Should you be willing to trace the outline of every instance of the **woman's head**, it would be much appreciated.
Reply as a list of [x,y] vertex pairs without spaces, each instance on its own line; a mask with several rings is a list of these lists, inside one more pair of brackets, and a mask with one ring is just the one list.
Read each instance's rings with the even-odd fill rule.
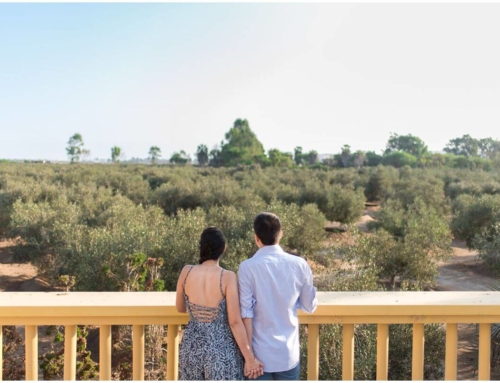
[[208,260],[217,260],[221,257],[225,250],[226,246],[226,241],[224,235],[221,230],[214,226],[205,229],[201,235],[199,244],[200,254],[199,265]]

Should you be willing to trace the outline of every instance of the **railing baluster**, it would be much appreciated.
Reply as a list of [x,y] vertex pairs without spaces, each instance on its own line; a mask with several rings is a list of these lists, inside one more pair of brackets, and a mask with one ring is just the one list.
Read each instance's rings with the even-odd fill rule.
[[26,380],[34,381],[38,380],[38,335],[37,333],[38,329],[36,325],[26,325],[25,328],[25,352]]
[[490,374],[491,340],[491,324],[487,323],[481,323],[479,326],[479,363],[478,380],[490,380]]
[[376,380],[388,380],[388,362],[389,340],[389,326],[386,324],[377,324],[377,365]]
[[412,362],[412,380],[423,380],[424,376],[424,339],[424,324],[420,323],[414,323],[413,326],[413,339]]
[[1,325],[0,326],[0,381],[2,381],[3,367],[3,329]]
[[76,380],[76,357],[77,335],[77,325],[65,325],[64,356],[64,380]]
[[343,356],[342,379],[345,380],[354,380],[354,324],[343,324]]
[[144,325],[134,325],[133,328],[133,380],[144,380],[144,366],[145,362],[144,351]]
[[456,380],[457,376],[457,363],[458,341],[458,324],[454,323],[446,323],[446,340],[445,363],[445,380]]
[[179,339],[179,325],[168,325],[167,348],[167,380],[177,380],[178,376],[178,361]]
[[308,362],[307,379],[316,381],[319,380],[319,324],[308,324]]
[[99,332],[99,379],[108,381],[111,380],[111,350],[112,346],[111,325],[100,325]]

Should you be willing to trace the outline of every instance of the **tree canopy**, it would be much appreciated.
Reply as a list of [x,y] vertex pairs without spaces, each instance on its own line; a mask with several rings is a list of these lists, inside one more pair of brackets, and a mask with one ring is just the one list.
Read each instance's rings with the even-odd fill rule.
[[228,166],[234,166],[240,164],[250,164],[256,162],[261,162],[265,154],[264,148],[261,142],[257,138],[255,134],[251,129],[247,120],[237,119],[234,123],[232,128],[226,133],[225,138],[227,142],[223,143],[221,149],[220,154],[223,165]]
[[392,133],[387,143],[385,154],[388,154],[399,151],[405,152],[417,157],[419,157],[427,153],[428,149],[424,142],[418,137],[410,134],[406,135],[400,135]]

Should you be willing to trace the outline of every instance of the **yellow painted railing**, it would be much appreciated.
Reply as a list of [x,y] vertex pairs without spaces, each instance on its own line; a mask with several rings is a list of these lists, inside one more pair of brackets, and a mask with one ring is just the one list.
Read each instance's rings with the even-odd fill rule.
[[[300,323],[308,325],[308,348],[307,375],[309,380],[317,380],[319,375],[319,324],[343,324],[343,380],[352,380],[354,375],[354,329],[356,324],[377,324],[377,380],[388,380],[389,324],[413,324],[412,375],[413,380],[422,380],[424,368],[424,323],[446,323],[445,380],[457,380],[457,337],[458,323],[479,323],[479,357],[478,380],[490,380],[491,323],[500,323],[500,292],[318,292],[319,305],[315,313],[311,315],[300,313]],[[144,326],[155,324],[168,325],[167,346],[167,380],[176,380],[178,371],[179,326],[188,322],[187,314],[178,314],[175,308],[175,293],[110,293],[106,292],[92,293],[19,293],[1,292],[0,297],[0,343],[2,339],[1,325],[24,325],[26,344],[26,380],[38,380],[38,350],[37,325],[65,325],[64,380],[74,380],[76,372],[76,325],[100,325],[100,380],[111,380],[111,325],[133,325],[133,380],[144,380]],[[0,346],[0,381],[2,357]]]

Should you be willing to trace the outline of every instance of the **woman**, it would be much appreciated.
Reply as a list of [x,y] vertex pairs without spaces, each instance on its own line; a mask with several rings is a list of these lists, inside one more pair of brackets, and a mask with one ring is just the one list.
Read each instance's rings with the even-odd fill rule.
[[176,307],[179,312],[188,312],[190,316],[189,322],[185,329],[180,346],[179,363],[179,380],[243,380],[245,375],[251,378],[255,378],[263,374],[263,364],[255,358],[240,313],[237,279],[235,274],[220,267],[219,260],[226,248],[225,238],[221,230],[215,227],[209,227],[203,231],[199,244],[200,254],[199,265],[194,266],[188,265],[183,268],[177,284]]

